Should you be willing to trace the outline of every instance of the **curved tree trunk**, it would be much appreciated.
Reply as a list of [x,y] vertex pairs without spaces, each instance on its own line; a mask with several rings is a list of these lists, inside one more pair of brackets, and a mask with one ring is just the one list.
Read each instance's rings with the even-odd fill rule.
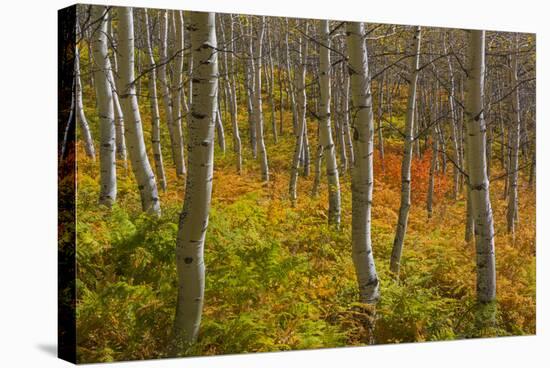
[[107,8],[103,6],[91,6],[93,20],[98,22],[98,26],[94,28],[92,36],[92,50],[94,62],[94,79],[99,120],[100,132],[100,188],[99,203],[110,207],[116,200],[117,189],[116,176],[116,152],[114,115],[111,80],[111,66],[108,54],[107,41]]
[[373,182],[373,145],[374,127],[371,90],[368,66],[367,48],[364,39],[364,23],[352,22],[347,22],[346,28],[349,62],[348,66],[350,76],[351,92],[354,110],[350,115],[353,119],[352,124],[354,131],[353,135],[354,141],[353,147],[355,160],[352,170],[352,255],[357,276],[361,303],[375,304],[380,296],[378,276],[376,270],[372,251],[371,232],[371,217]]
[[185,348],[196,340],[201,320],[204,293],[205,271],[203,255],[205,237],[208,221],[212,189],[214,148],[214,137],[215,117],[217,106],[218,76],[217,53],[213,51],[217,48],[215,29],[215,13],[190,12],[190,19],[187,25],[190,34],[192,53],[195,67],[193,72],[194,82],[188,145],[189,151],[185,198],[180,220],[176,246],[176,260],[179,285],[174,330],[176,346]]
[[409,211],[411,203],[411,169],[413,144],[415,140],[414,135],[415,108],[416,104],[416,90],[419,70],[418,72],[420,57],[421,33],[421,28],[417,27],[415,32],[411,49],[415,56],[412,60],[409,81],[409,91],[407,113],[405,127],[405,131],[403,157],[401,171],[401,200],[397,226],[393,246],[390,265],[390,269],[397,277],[399,273],[402,251],[407,227]]
[[119,73],[119,94],[121,105],[126,122],[125,134],[132,168],[140,193],[142,207],[143,211],[151,213],[160,214],[160,205],[155,178],[148,159],[143,135],[141,118],[137,101],[135,87],[134,62],[134,38],[133,15],[132,8],[128,7],[117,8],[119,25],[118,34]]

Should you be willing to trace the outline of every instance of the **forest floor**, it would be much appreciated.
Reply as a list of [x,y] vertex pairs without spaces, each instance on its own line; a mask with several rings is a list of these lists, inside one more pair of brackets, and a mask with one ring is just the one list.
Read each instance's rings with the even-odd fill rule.
[[[241,119],[244,164],[242,175],[236,174],[230,129],[226,128],[227,151],[224,156],[216,146],[212,204],[205,246],[206,286],[204,311],[199,340],[189,355],[205,355],[363,345],[369,341],[368,325],[372,322],[371,309],[357,302],[358,292],[351,254],[351,196],[349,172],[341,173],[342,223],[340,231],[327,226],[327,189],[324,169],[319,197],[310,196],[314,175],[313,163],[309,177],[299,176],[297,206],[292,207],[288,194],[290,163],[295,142],[289,121],[285,121],[285,132],[274,145],[266,111],[266,139],[271,177],[267,186],[261,183],[259,164],[252,158],[247,143],[246,118]],[[381,299],[377,307],[373,342],[378,344],[400,342],[444,340],[484,336],[535,334],[535,192],[527,188],[525,178],[520,178],[520,224],[515,240],[506,235],[506,203],[502,198],[504,180],[491,182],[491,197],[495,219],[498,311],[495,327],[481,331],[475,326],[475,245],[464,241],[465,202],[462,194],[458,200],[451,199],[452,168],[449,162],[446,175],[437,175],[433,217],[428,219],[425,207],[431,152],[414,158],[412,173],[412,204],[399,283],[393,280],[388,269],[399,205],[402,146],[397,139],[387,139],[384,163],[375,153],[372,237],[374,256],[381,283]],[[78,268],[77,293],[78,361],[83,362],[142,359],[166,357],[174,313],[177,282],[174,253],[179,214],[183,204],[184,179],[176,177],[167,144],[163,143],[168,190],[161,194],[162,217],[156,218],[141,213],[139,196],[131,171],[118,164],[118,204],[111,210],[98,206],[99,173],[98,164],[85,157],[82,147],[78,147],[77,250]],[[93,109],[86,109],[94,137],[98,137],[96,114]],[[315,121],[309,121],[311,156],[315,153]],[[148,147],[150,118],[145,108],[142,114]],[[163,142],[169,142],[165,131]]]

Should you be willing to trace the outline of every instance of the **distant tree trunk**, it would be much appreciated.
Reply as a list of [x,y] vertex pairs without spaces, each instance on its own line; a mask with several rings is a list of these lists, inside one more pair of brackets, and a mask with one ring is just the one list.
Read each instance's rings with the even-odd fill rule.
[[467,151],[468,169],[469,180],[468,185],[471,196],[472,213],[475,221],[475,231],[477,278],[477,300],[483,304],[495,301],[496,287],[494,238],[493,218],[490,199],[489,188],[486,166],[486,127],[483,109],[485,56],[485,31],[469,30],[468,68],[467,97],[465,106]]
[[350,170],[353,168],[355,161],[355,151],[354,149],[350,131],[350,109],[349,105],[350,77],[344,72],[345,78],[344,85],[343,106],[343,129],[344,137],[349,154],[348,159],[348,167]]
[[294,204],[297,198],[297,181],[300,164],[300,158],[303,152],[303,144],[305,132],[306,120],[306,114],[307,102],[305,85],[306,81],[307,63],[307,43],[304,38],[300,38],[299,51],[299,73],[296,79],[297,110],[298,120],[298,128],[295,132],[296,137],[296,141],[290,176],[289,191],[291,200]]
[[249,21],[249,33],[248,37],[245,37],[241,23],[241,30],[242,36],[248,39],[247,48],[247,61],[245,65],[245,79],[247,95],[248,107],[249,139],[253,157],[255,160],[257,157],[257,137],[256,126],[254,116],[254,94],[255,90],[254,81],[255,72],[253,44],[252,29],[251,19]]
[[[450,82],[449,101],[449,106],[451,118],[451,137],[453,145],[454,153],[453,178],[453,199],[458,199],[459,188],[461,163],[460,150],[458,141],[457,120],[455,105],[455,82],[453,69],[451,60],[452,56],[450,54],[447,58],[447,62],[449,73]],[[444,37],[443,41],[444,47],[444,52],[448,53]]]
[[172,114],[173,122],[172,126],[173,134],[172,149],[176,167],[176,173],[179,177],[185,175],[186,171],[184,156],[184,145],[182,129],[183,114],[182,101],[183,77],[183,58],[184,42],[183,29],[184,25],[183,16],[181,11],[174,11],[173,15],[175,19],[175,45],[173,54],[174,62],[173,81],[172,106]]
[[421,28],[417,27],[415,32],[411,49],[416,54],[412,60],[409,81],[409,92],[404,141],[404,147],[401,171],[401,200],[398,221],[393,246],[390,265],[390,269],[397,277],[399,274],[402,251],[407,227],[409,211],[411,203],[411,177],[412,145],[414,142],[414,127],[417,83],[419,70],[421,37]]
[[379,94],[378,95],[378,116],[377,120],[378,124],[377,128],[378,144],[378,150],[383,164],[384,161],[384,141],[382,124],[383,114],[383,108],[384,92],[383,88],[384,82],[386,78],[383,72],[382,78],[379,84],[378,89]]
[[354,110],[352,116],[355,160],[352,170],[352,255],[357,276],[361,303],[375,304],[380,297],[379,284],[372,251],[371,230],[371,217],[373,182],[373,149],[374,129],[371,88],[368,67],[368,61],[366,44],[364,38],[364,23],[352,22],[347,22],[346,27],[349,60],[348,64]]
[[179,284],[174,329],[176,348],[186,348],[196,340],[200,325],[204,296],[205,274],[204,257],[204,243],[208,222],[212,190],[215,116],[217,107],[218,73],[217,55],[215,51],[217,47],[215,28],[215,13],[191,12],[187,28],[190,34],[192,55],[195,67],[193,72],[194,82],[188,145],[189,151],[185,198],[182,212],[180,216],[176,248],[176,263]]
[[148,159],[143,135],[141,118],[137,101],[135,87],[134,62],[134,28],[132,7],[121,7],[117,8],[119,25],[118,34],[118,53],[120,58],[119,73],[119,93],[121,105],[126,121],[125,137],[128,144],[128,148],[132,169],[140,192],[142,208],[144,211],[155,214],[160,214],[160,205],[155,178]]
[[330,83],[331,77],[330,49],[329,23],[326,19],[319,22],[319,33],[322,45],[320,49],[320,93],[319,116],[320,120],[319,133],[319,146],[327,153],[326,158],[326,171],[328,184],[329,198],[329,213],[328,218],[329,224],[339,226],[341,214],[340,203],[340,188],[337,162],[334,143],[332,138],[331,127],[331,113],[330,109],[331,93]]
[[92,48],[94,63],[94,79],[99,120],[100,132],[100,188],[99,203],[110,207],[115,203],[117,191],[116,174],[116,152],[114,114],[111,83],[114,81],[110,80],[111,72],[111,65],[109,60],[107,42],[107,17],[106,19],[107,8],[103,6],[91,6],[92,19],[98,23],[92,35]]
[[267,32],[267,40],[268,62],[266,66],[266,77],[268,88],[268,92],[270,104],[271,116],[270,114],[271,121],[271,125],[274,143],[278,142],[277,128],[276,121],[276,116],[274,94],[275,83],[274,78],[274,69],[272,52],[273,52],[271,41],[272,30],[270,26]]
[[520,141],[520,132],[521,122],[518,77],[518,66],[517,53],[519,52],[518,39],[517,33],[515,36],[515,48],[512,52],[511,69],[511,88],[515,89],[512,94],[511,114],[510,121],[511,122],[509,131],[510,137],[510,159],[508,179],[509,180],[508,189],[509,190],[507,212],[507,229],[508,233],[514,234],[515,230],[516,220],[518,216],[518,193],[517,189],[518,183],[518,161]]
[[144,8],[145,35],[148,60],[147,68],[150,69],[148,81],[149,96],[152,119],[152,127],[151,140],[156,171],[156,175],[159,181],[160,186],[163,191],[166,191],[167,187],[166,178],[164,169],[161,145],[160,116],[158,104],[156,77],[156,65],[151,44],[151,37],[149,29],[149,21],[147,8]]
[[[233,134],[233,149],[236,154],[237,166],[237,171],[240,175],[242,171],[242,148],[238,124],[238,118],[237,113],[238,107],[237,100],[236,87],[235,72],[236,74],[235,65],[235,57],[233,51],[230,55],[230,71],[231,75],[230,92],[230,109]],[[229,16],[230,30],[229,36],[230,44],[230,49],[234,51],[236,50],[234,38],[233,14]]]
[[428,218],[432,218],[433,208],[433,204],[434,188],[436,165],[438,153],[438,143],[437,134],[434,126],[432,129],[432,154],[430,167],[429,174],[429,180],[427,198],[427,208]]
[[84,148],[87,156],[95,160],[95,151],[94,144],[89,127],[84,111],[82,97],[82,90],[80,74],[79,47],[78,49],[78,45],[75,50],[75,76],[76,98],[76,116],[78,123],[84,143]]
[[296,92],[293,77],[291,73],[291,69],[290,65],[291,63],[291,59],[289,49],[289,38],[288,36],[290,32],[288,18],[285,18],[286,29],[285,36],[285,41],[286,61],[285,65],[286,69],[287,81],[289,91],[291,108],[292,112],[293,129],[295,136],[299,130],[297,102],[296,99]]
[[[122,110],[120,105],[118,89],[117,85],[118,83],[116,75],[118,75],[117,56],[117,52],[112,52],[112,67],[110,71],[110,76],[114,110],[116,141],[116,155],[123,163],[124,168],[127,169],[127,153],[124,132],[124,119]],[[109,42],[113,43],[113,48],[117,49],[116,40],[116,36],[112,27],[112,14],[109,15],[108,26],[110,29],[108,33],[111,37]]]
[[218,95],[218,102],[216,114],[215,124],[218,142],[219,147],[222,154],[223,156],[225,153],[225,133],[221,116],[221,109],[219,101],[219,93]]
[[257,149],[259,153],[259,157],[261,168],[261,172],[262,180],[265,182],[269,181],[269,172],[267,152],[264,140],[263,127],[262,91],[262,81],[261,77],[262,73],[262,50],[263,38],[265,30],[265,17],[260,17],[256,31],[256,40],[254,58],[255,65],[254,70],[255,74],[254,79],[254,95],[253,108],[255,127]]

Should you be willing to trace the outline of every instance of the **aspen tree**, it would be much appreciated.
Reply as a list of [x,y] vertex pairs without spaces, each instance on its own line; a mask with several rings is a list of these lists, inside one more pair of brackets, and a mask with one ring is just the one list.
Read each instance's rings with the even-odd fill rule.
[[151,43],[151,37],[149,27],[149,19],[147,10],[145,7],[144,12],[146,47],[146,49],[148,60],[147,68],[150,69],[148,81],[149,96],[152,119],[152,129],[151,140],[153,151],[153,155],[157,177],[161,188],[164,192],[167,188],[166,177],[164,169],[163,159],[161,145],[160,114],[159,112],[157,92],[156,75],[156,64]]
[[187,28],[190,34],[192,58],[194,65],[193,76],[194,80],[188,143],[188,171],[183,209],[180,216],[176,247],[176,261],[179,284],[174,328],[175,346],[185,348],[196,341],[201,319],[204,296],[205,268],[203,255],[205,236],[208,223],[212,189],[214,149],[214,133],[217,104],[218,80],[217,48],[214,13],[190,12]]
[[484,91],[485,57],[485,31],[468,30],[469,40],[467,75],[467,98],[465,102],[466,136],[466,157],[468,164],[468,187],[471,197],[471,209],[475,224],[476,265],[477,271],[477,300],[482,304],[487,304],[493,302],[496,296],[496,283],[494,237],[493,217],[490,199],[489,184],[486,167],[486,128],[483,103]]
[[265,182],[269,181],[269,172],[267,152],[264,140],[263,127],[262,93],[262,83],[261,79],[262,69],[262,46],[265,29],[265,17],[260,17],[256,31],[256,39],[254,59],[254,93],[253,110],[255,126],[256,140],[256,144],[261,167],[262,180]]
[[110,207],[116,200],[117,189],[116,176],[116,152],[114,114],[111,82],[110,78],[111,74],[111,66],[108,54],[107,39],[107,8],[103,6],[91,6],[92,19],[98,23],[92,35],[92,49],[94,64],[94,83],[95,87],[100,129],[100,188],[99,203]]
[[321,38],[320,57],[320,84],[321,88],[320,93],[320,106],[319,116],[320,120],[319,135],[319,145],[326,154],[326,171],[328,183],[329,199],[329,214],[328,219],[329,223],[339,226],[340,222],[340,190],[338,170],[334,142],[332,138],[331,127],[331,113],[330,109],[331,93],[330,82],[331,76],[330,49],[329,23],[326,19],[319,22],[319,34]]
[[88,122],[85,115],[83,106],[81,81],[80,74],[80,61],[79,50],[78,45],[75,50],[75,77],[76,109],[76,116],[78,124],[80,128],[81,134],[84,142],[84,146],[85,150],[87,156],[95,160],[95,149]]
[[353,136],[354,142],[353,146],[355,160],[352,170],[352,254],[358,281],[360,299],[362,303],[376,304],[380,296],[378,276],[376,270],[372,249],[371,232],[371,218],[373,183],[373,144],[374,128],[372,98],[368,65],[368,58],[366,44],[364,38],[364,24],[359,22],[346,22],[346,33],[351,93],[354,109],[352,115]]
[[171,95],[172,99],[172,132],[173,138],[172,145],[173,155],[176,167],[176,174],[179,176],[185,175],[186,171],[184,156],[184,145],[182,129],[182,114],[183,110],[182,105],[183,73],[183,58],[184,42],[183,29],[184,25],[183,16],[181,11],[174,11],[173,16],[175,20],[175,45],[172,55],[174,59],[173,72],[173,91]]
[[415,32],[411,49],[414,53],[412,60],[409,81],[409,91],[407,113],[406,118],[403,157],[401,171],[401,199],[398,219],[391,257],[390,269],[397,277],[399,273],[402,251],[407,227],[409,211],[411,203],[411,173],[412,151],[412,145],[415,141],[414,132],[417,80],[418,80],[420,56],[421,34],[421,28],[417,27]]
[[133,172],[139,189],[143,211],[155,214],[160,214],[160,203],[154,174],[150,165],[146,150],[143,133],[140,113],[136,96],[134,68],[134,32],[133,13],[132,8],[128,7],[117,8],[119,25],[118,34],[119,74],[119,94],[121,105],[126,122],[125,136]]
[[518,60],[519,45],[518,36],[516,33],[514,43],[514,49],[512,50],[510,74],[511,74],[511,88],[514,88],[511,98],[512,98],[509,135],[510,137],[510,151],[508,181],[509,181],[508,188],[507,223],[507,229],[508,233],[514,234],[518,210],[518,194],[517,190],[518,182],[518,158],[520,142],[520,135],[521,121],[518,76]]

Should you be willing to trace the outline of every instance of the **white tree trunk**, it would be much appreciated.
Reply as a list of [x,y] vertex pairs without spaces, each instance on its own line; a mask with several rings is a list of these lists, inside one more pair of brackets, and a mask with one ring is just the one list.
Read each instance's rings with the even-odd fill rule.
[[411,63],[409,77],[409,91],[407,113],[406,119],[402,166],[401,171],[401,199],[397,226],[393,246],[390,265],[390,269],[397,277],[399,273],[402,251],[407,227],[409,211],[411,203],[411,180],[412,146],[415,140],[414,135],[415,129],[414,129],[417,83],[419,71],[421,36],[421,27],[416,27],[411,49],[415,56],[411,59]]
[[468,162],[469,188],[471,195],[471,203],[475,226],[476,259],[477,271],[477,300],[482,303],[489,303],[495,300],[496,292],[495,257],[493,218],[490,199],[489,184],[486,167],[486,127],[483,110],[485,55],[485,31],[471,30],[469,34],[467,96],[465,107],[466,123],[466,158]]
[[216,48],[215,13],[190,12],[190,19],[187,26],[190,34],[193,61],[195,66],[194,71],[193,103],[191,105],[191,119],[189,129],[189,143],[188,172],[183,210],[180,216],[179,228],[176,247],[176,257],[179,286],[174,331],[177,345],[187,346],[196,340],[201,320],[204,293],[205,271],[203,255],[205,237],[208,221],[212,189],[214,148],[214,133],[218,86],[218,69]]
[[111,66],[108,54],[107,41],[107,19],[106,15],[107,9],[103,6],[92,6],[92,18],[98,24],[94,29],[92,36],[92,50],[94,62],[94,80],[99,120],[100,132],[100,188],[99,203],[110,207],[116,200],[117,187],[116,178],[116,152],[114,116],[111,81]]
[[[230,88],[230,109],[233,137],[233,149],[236,154],[237,166],[237,171],[240,175],[242,171],[242,147],[238,124],[237,109],[238,111],[236,88],[236,82],[235,75],[236,71],[235,66],[235,52],[230,52],[230,68],[229,72],[231,73]],[[233,15],[229,15],[230,31],[229,36],[230,48],[232,51],[236,51],[236,47],[234,37]]]
[[329,23],[326,19],[319,22],[319,34],[321,37],[321,43],[327,47],[320,46],[320,107],[319,115],[320,119],[319,136],[320,147],[326,154],[326,171],[328,183],[329,199],[329,215],[328,217],[329,223],[339,226],[341,214],[340,203],[340,190],[338,168],[336,157],[335,148],[331,130],[331,113],[330,109],[331,93],[330,82],[331,76],[330,49]]
[[512,95],[512,105],[510,121],[511,122],[509,131],[510,137],[510,152],[508,195],[507,220],[507,229],[508,233],[514,234],[518,212],[518,194],[517,190],[518,182],[518,157],[520,142],[520,131],[521,126],[519,93],[518,78],[518,61],[517,59],[519,50],[518,45],[518,36],[516,33],[514,49],[512,52],[511,67],[511,88],[515,89]]
[[119,95],[122,108],[126,123],[125,135],[127,143],[132,168],[140,193],[142,208],[145,212],[160,214],[160,205],[155,178],[148,159],[143,135],[142,124],[135,89],[134,60],[134,34],[133,15],[132,8],[128,7],[117,8],[119,25],[118,32],[119,78]]
[[173,138],[172,147],[176,168],[176,174],[179,176],[185,175],[186,171],[184,156],[184,146],[182,130],[182,117],[183,109],[181,100],[183,84],[183,56],[184,42],[183,29],[184,25],[182,11],[174,11],[175,25],[175,45],[173,55],[174,59],[173,80],[172,107],[173,122],[172,126]]
[[148,63],[147,67],[151,70],[149,74],[148,83],[150,106],[152,118],[152,129],[151,140],[155,165],[156,173],[161,188],[164,192],[167,188],[166,178],[164,169],[161,145],[160,116],[158,104],[156,77],[156,64],[151,43],[151,37],[149,29],[149,21],[147,9],[144,7],[144,13],[146,46],[148,59]]
[[82,90],[80,74],[80,64],[79,49],[77,45],[75,52],[75,76],[76,98],[76,118],[78,122],[83,140],[84,144],[85,151],[87,156],[95,160],[95,149],[94,144],[89,127],[84,111],[83,105],[82,94]]
[[259,160],[260,160],[262,180],[265,182],[269,181],[269,171],[267,153],[264,140],[263,127],[262,91],[262,81],[261,77],[262,73],[262,47],[265,24],[265,17],[260,17],[256,31],[256,39],[254,59],[255,64],[254,71],[254,94],[253,109],[256,137],[256,144],[259,155],[258,156]]
[[347,22],[346,29],[349,61],[348,65],[350,77],[351,92],[354,110],[350,115],[352,119],[355,161],[352,170],[352,255],[357,276],[361,303],[375,304],[380,297],[378,276],[376,271],[372,249],[371,234],[371,217],[373,182],[373,145],[374,127],[371,88],[369,75],[367,50],[364,38],[364,23],[352,22]]
[[295,131],[296,139],[295,149],[292,163],[289,187],[290,200],[295,203],[297,196],[297,182],[300,165],[300,157],[302,156],[306,124],[306,112],[307,102],[305,84],[306,84],[307,60],[307,41],[305,37],[300,37],[299,54],[299,73],[296,79],[297,110],[298,120],[297,119],[298,126]]

